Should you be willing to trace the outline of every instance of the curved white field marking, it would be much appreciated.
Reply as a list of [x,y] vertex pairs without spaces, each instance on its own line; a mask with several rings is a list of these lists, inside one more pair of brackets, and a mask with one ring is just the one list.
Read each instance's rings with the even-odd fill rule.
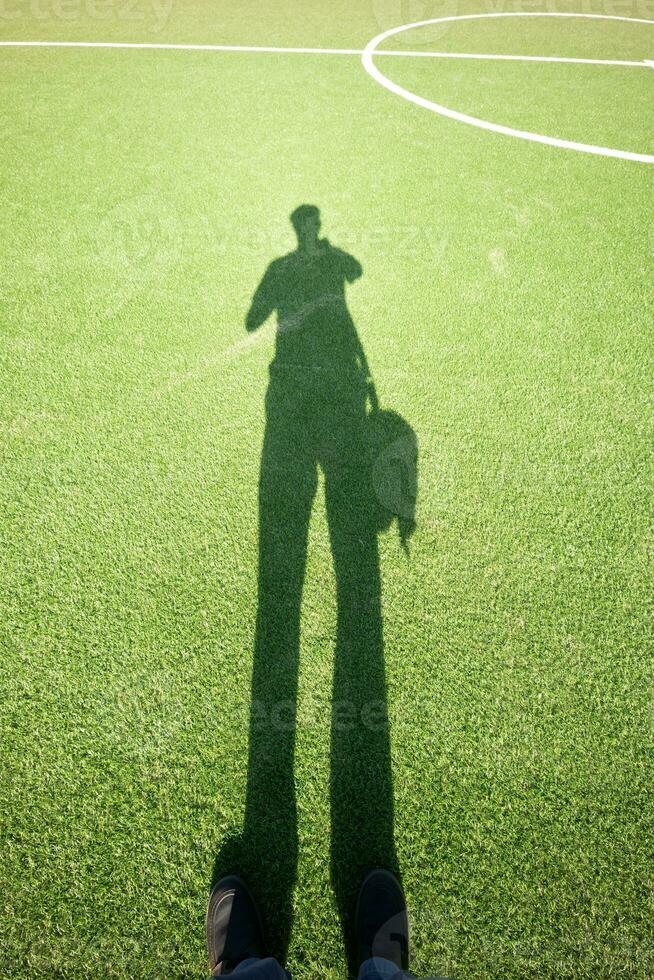
[[636,67],[651,67],[654,62],[605,59],[527,55],[447,52],[415,51],[387,50],[375,50],[375,57],[383,56],[423,58],[460,59],[499,61],[543,62],[600,65]]
[[[315,48],[307,47],[250,46],[240,45],[131,42],[53,41],[37,40],[0,40],[0,47],[85,48],[166,50],[180,50],[218,52],[334,55],[364,55],[364,49]],[[645,68],[653,66],[651,62],[641,61],[502,54],[468,53],[395,50],[377,50],[375,56],[421,58],[524,61],[530,62],[553,62]]]
[[413,93],[387,78],[376,66],[373,60],[379,45],[388,38],[405,31],[433,24],[457,21],[509,17],[550,17],[599,19],[654,25],[654,21],[643,19],[590,13],[500,12],[463,15],[454,15],[420,21],[390,29],[378,35],[369,42],[362,56],[362,62],[365,69],[379,84],[408,101],[444,116],[482,129],[552,146],[603,156],[630,160],[650,164],[654,163],[654,155],[638,153],[555,138],[494,123],[454,110]]

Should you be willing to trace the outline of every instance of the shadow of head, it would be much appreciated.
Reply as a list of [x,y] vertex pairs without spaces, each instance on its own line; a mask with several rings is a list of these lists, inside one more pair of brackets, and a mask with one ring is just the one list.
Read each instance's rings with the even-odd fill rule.
[[298,246],[301,251],[309,249],[317,243],[321,227],[320,211],[317,206],[308,204],[302,204],[293,211],[290,216],[290,220],[298,239]]

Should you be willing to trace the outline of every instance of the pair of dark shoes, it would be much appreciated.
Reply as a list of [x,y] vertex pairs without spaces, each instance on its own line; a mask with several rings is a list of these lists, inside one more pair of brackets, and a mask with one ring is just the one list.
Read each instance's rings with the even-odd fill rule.
[[[208,950],[212,976],[216,977],[230,974],[240,962],[251,957],[264,958],[269,955],[264,944],[262,921],[255,900],[244,882],[236,876],[227,876],[216,885],[210,897],[206,920]],[[355,911],[355,931],[358,964],[373,956],[389,960],[400,970],[408,969],[409,939],[408,918],[405,899],[400,883],[389,871],[379,869],[369,872],[361,887]]]

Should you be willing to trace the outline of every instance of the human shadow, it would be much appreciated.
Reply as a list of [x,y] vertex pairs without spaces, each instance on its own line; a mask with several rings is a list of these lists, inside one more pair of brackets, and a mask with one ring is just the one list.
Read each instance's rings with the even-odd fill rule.
[[397,519],[404,547],[414,527],[417,447],[414,432],[398,414],[379,410],[366,357],[346,303],[345,287],[363,275],[359,261],[319,237],[319,209],[305,204],[290,215],[298,237],[298,249],[271,263],[254,295],[246,321],[247,331],[256,331],[275,310],[277,314],[276,346],[266,398],[266,423],[259,479],[259,546],[258,603],[252,679],[245,820],[242,835],[223,846],[214,866],[214,881],[234,870],[248,879],[263,908],[268,940],[274,955],[284,963],[291,927],[292,898],[298,854],[297,814],[293,771],[296,724],[301,601],[306,563],[309,522],[321,468],[324,478],[327,520],[336,581],[337,611],[331,715],[331,876],[352,969],[351,921],[357,889],[367,870],[379,865],[399,873],[393,834],[393,796],[384,659],[378,533]]

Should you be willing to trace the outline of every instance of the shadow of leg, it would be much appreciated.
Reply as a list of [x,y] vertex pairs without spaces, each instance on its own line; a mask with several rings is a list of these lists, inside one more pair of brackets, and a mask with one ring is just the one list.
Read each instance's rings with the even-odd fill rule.
[[377,865],[398,873],[393,836],[393,800],[381,609],[381,589],[377,537],[370,497],[370,485],[361,453],[351,453],[345,465],[326,472],[326,497],[332,549],[337,581],[338,625],[335,657],[331,741],[332,878],[342,923],[350,971],[354,973],[352,923],[356,894],[366,872]]
[[300,609],[305,566],[309,519],[317,482],[316,466],[302,439],[298,418],[283,391],[276,391],[272,383],[267,396],[267,425],[262,456],[259,493],[259,591],[250,716],[248,770],[244,829],[240,838],[226,842],[214,867],[214,881],[226,873],[237,872],[248,881],[261,907],[270,951],[281,963],[285,961],[291,926],[291,907],[297,860],[297,824],[293,774],[300,625]]

